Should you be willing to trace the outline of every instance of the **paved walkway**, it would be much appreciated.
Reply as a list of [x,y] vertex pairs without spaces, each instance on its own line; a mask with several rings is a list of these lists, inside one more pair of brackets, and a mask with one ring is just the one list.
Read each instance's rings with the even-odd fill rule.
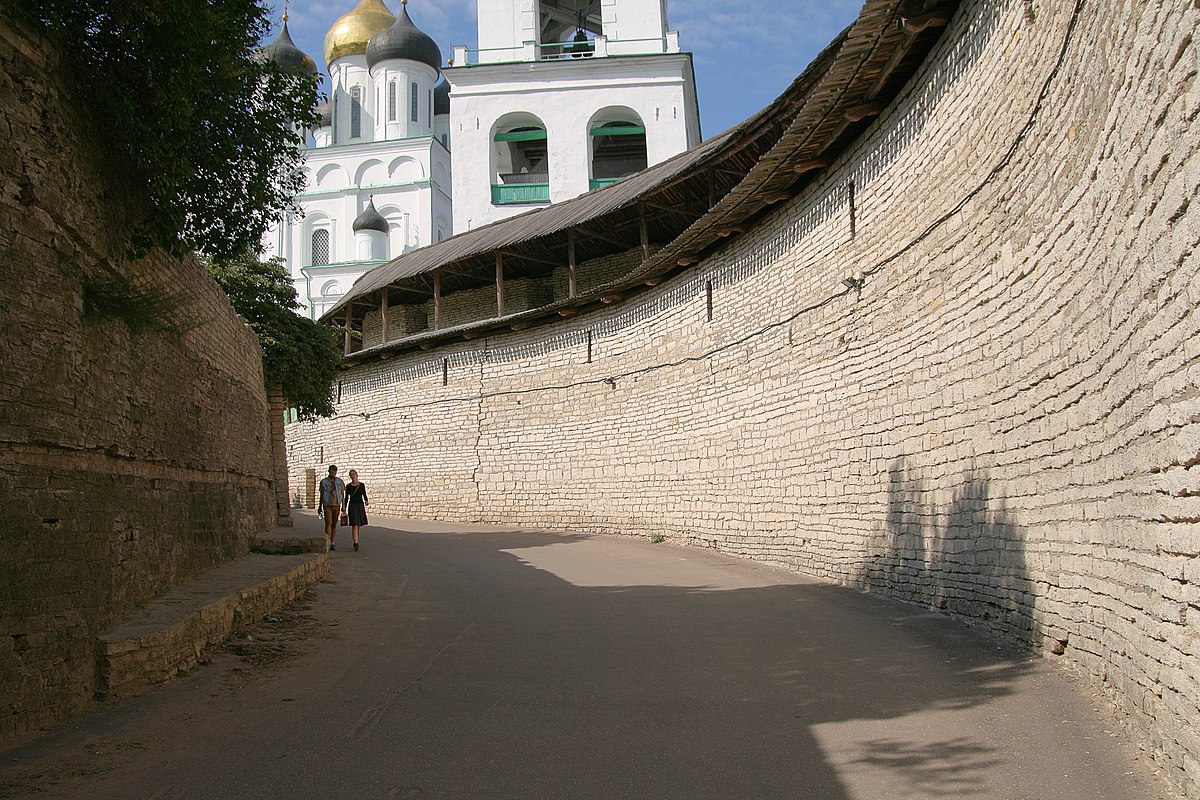
[[253,664],[229,651],[187,677],[100,709],[34,743],[0,754],[0,796],[50,798],[545,798],[913,798],[952,797],[1131,800],[1167,796],[1077,687],[1046,663],[1005,650],[946,618],[708,552],[626,539],[374,519],[357,554],[342,531],[327,581],[318,584],[307,607],[260,633],[292,656]]

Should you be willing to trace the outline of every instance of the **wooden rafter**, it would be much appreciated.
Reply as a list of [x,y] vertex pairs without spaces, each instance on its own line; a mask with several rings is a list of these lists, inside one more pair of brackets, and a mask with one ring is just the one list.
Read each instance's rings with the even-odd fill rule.
[[622,242],[614,236],[603,232],[597,231],[589,225],[581,225],[575,226],[575,230],[589,238],[593,238],[608,242],[624,250],[631,246],[626,242]]
[[547,265],[554,267],[558,267],[562,266],[561,261],[544,258],[526,253],[508,250],[496,250],[497,254],[507,258],[514,258]]

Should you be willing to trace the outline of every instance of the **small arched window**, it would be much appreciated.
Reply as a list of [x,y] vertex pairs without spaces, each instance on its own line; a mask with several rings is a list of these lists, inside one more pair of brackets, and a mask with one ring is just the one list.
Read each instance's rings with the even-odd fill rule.
[[359,86],[355,86],[350,89],[351,106],[350,111],[350,139],[361,138],[362,134],[362,88]]
[[330,233],[327,227],[313,229],[311,236],[311,257],[310,261],[311,265],[316,266],[329,264],[331,259],[330,240]]
[[415,123],[419,121],[419,85],[415,82],[410,83],[410,120]]
[[388,86],[387,111],[387,120],[393,122],[397,120],[397,85],[395,81],[391,81]]

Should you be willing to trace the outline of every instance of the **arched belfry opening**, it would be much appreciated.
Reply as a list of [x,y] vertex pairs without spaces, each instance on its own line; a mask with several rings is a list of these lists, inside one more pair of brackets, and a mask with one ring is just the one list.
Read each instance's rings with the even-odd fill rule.
[[550,193],[547,130],[541,120],[530,114],[520,113],[506,116],[496,125],[493,135],[493,162],[492,201],[495,205],[548,202]]
[[589,125],[589,137],[591,157],[589,189],[600,188],[648,167],[646,129],[639,116],[629,109],[609,109],[596,116]]
[[538,0],[538,25],[539,41],[542,46],[542,58],[576,58],[590,56],[594,51],[594,37],[603,33],[600,0]]

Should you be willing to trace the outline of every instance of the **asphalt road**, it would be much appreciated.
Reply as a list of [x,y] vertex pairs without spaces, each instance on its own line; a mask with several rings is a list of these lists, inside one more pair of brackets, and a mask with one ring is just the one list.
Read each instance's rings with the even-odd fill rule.
[[1046,663],[1006,649],[938,615],[708,552],[618,538],[375,520],[357,554],[342,533],[328,580],[317,585],[309,603],[274,619],[187,677],[86,714],[33,743],[0,754],[0,797],[101,798],[348,798],[831,798],[1159,798],[1162,787],[1077,685]]

